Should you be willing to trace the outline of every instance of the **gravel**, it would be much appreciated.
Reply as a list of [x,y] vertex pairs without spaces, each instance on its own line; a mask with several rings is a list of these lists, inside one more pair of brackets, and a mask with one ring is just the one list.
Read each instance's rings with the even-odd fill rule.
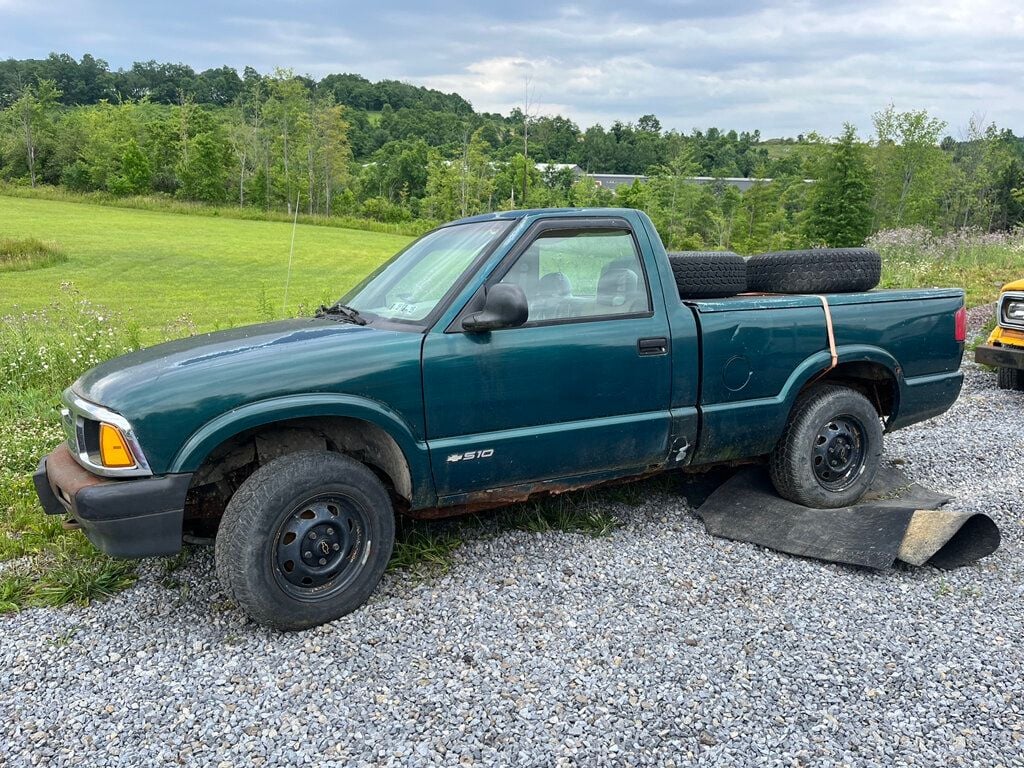
[[138,584],[106,602],[54,610],[36,609],[0,618],[0,765],[490,765],[780,765],[977,766],[1024,765],[1024,573],[1022,567],[1022,394],[997,391],[994,376],[966,363],[966,390],[949,414],[887,437],[887,456],[918,479],[955,496],[959,509],[983,511],[995,518],[1004,533],[1003,547],[989,559],[954,572],[905,568],[876,572],[802,559],[710,538],[680,495],[659,491],[639,506],[609,504],[625,525],[604,539],[575,534],[479,533],[458,551],[451,571],[421,579],[407,573],[389,574],[366,608],[330,625],[299,634],[277,634],[248,623],[216,590],[210,550],[198,548],[185,568],[167,576],[159,563],[145,563]]

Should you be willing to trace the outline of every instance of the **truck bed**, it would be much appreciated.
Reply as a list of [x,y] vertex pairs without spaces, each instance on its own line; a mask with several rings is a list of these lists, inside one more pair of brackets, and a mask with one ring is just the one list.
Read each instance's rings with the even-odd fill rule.
[[[692,461],[702,463],[763,454],[772,449],[800,389],[829,368],[831,362],[824,308],[819,296],[742,294],[731,298],[682,302],[691,310],[700,331],[698,410],[701,418],[700,439]],[[825,295],[832,317],[840,365],[828,374],[832,378],[854,375],[879,381],[875,397],[884,400],[888,432],[945,411],[958,394],[963,379],[959,370],[964,344],[955,340],[955,315],[965,300],[960,289],[913,289]]]

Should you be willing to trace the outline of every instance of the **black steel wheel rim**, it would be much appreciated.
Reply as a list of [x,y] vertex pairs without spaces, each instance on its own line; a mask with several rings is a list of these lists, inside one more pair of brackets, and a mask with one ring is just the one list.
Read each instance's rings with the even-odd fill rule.
[[340,494],[321,494],[295,505],[282,519],[275,534],[271,556],[275,578],[285,592],[300,600],[321,600],[344,590],[359,574],[365,565],[370,546],[368,513],[350,498]]
[[866,454],[866,433],[862,423],[855,417],[848,415],[839,415],[824,423],[819,429],[815,437],[812,456],[812,465],[816,480],[824,488],[831,491],[843,491],[856,482],[863,468]]

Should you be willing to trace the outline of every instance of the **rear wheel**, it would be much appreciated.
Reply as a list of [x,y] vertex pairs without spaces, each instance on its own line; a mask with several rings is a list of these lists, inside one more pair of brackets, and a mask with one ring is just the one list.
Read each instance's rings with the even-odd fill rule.
[[389,561],[394,543],[394,515],[388,492],[370,469],[348,457],[329,452],[308,451],[285,455],[262,466],[242,484],[227,505],[215,542],[215,557],[218,576],[225,590],[255,622],[283,630],[303,629],[330,621],[361,607],[379,582]]
[[835,385],[818,385],[807,391],[798,399],[782,437],[770,457],[770,472],[773,483],[781,496],[802,505],[818,508],[837,508],[853,504],[865,493],[873,480],[880,462],[883,441],[881,424],[878,414],[867,398],[855,390]]
[[1024,370],[1004,367],[999,367],[997,380],[999,389],[1014,390],[1020,391],[1024,389]]

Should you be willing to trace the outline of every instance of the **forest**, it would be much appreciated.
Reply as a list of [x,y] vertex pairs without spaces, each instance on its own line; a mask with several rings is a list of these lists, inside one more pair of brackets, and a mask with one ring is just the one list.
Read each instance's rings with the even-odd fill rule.
[[[938,235],[958,230],[1007,231],[1024,225],[1024,139],[977,116],[966,116],[964,126],[954,127],[924,111],[881,104],[867,129],[847,124],[838,137],[813,132],[816,115],[807,115],[808,133],[783,139],[711,127],[684,132],[664,129],[656,115],[583,128],[566,117],[535,114],[526,103],[505,115],[477,112],[463,97],[388,79],[374,83],[357,74],[329,74],[318,80],[281,69],[268,73],[224,67],[197,72],[187,65],[148,61],[115,71],[100,58],[53,53],[46,59],[0,61],[0,179],[6,187],[58,187],[71,193],[178,201],[325,217],[356,217],[383,222],[437,222],[491,210],[518,207],[616,205],[646,210],[671,248],[728,248],[744,253],[784,247],[859,245],[878,230],[919,227]],[[545,164],[576,164],[583,172],[641,174],[650,178],[610,191],[567,169],[538,170]],[[696,186],[693,176],[762,178],[744,193],[723,181]]]

